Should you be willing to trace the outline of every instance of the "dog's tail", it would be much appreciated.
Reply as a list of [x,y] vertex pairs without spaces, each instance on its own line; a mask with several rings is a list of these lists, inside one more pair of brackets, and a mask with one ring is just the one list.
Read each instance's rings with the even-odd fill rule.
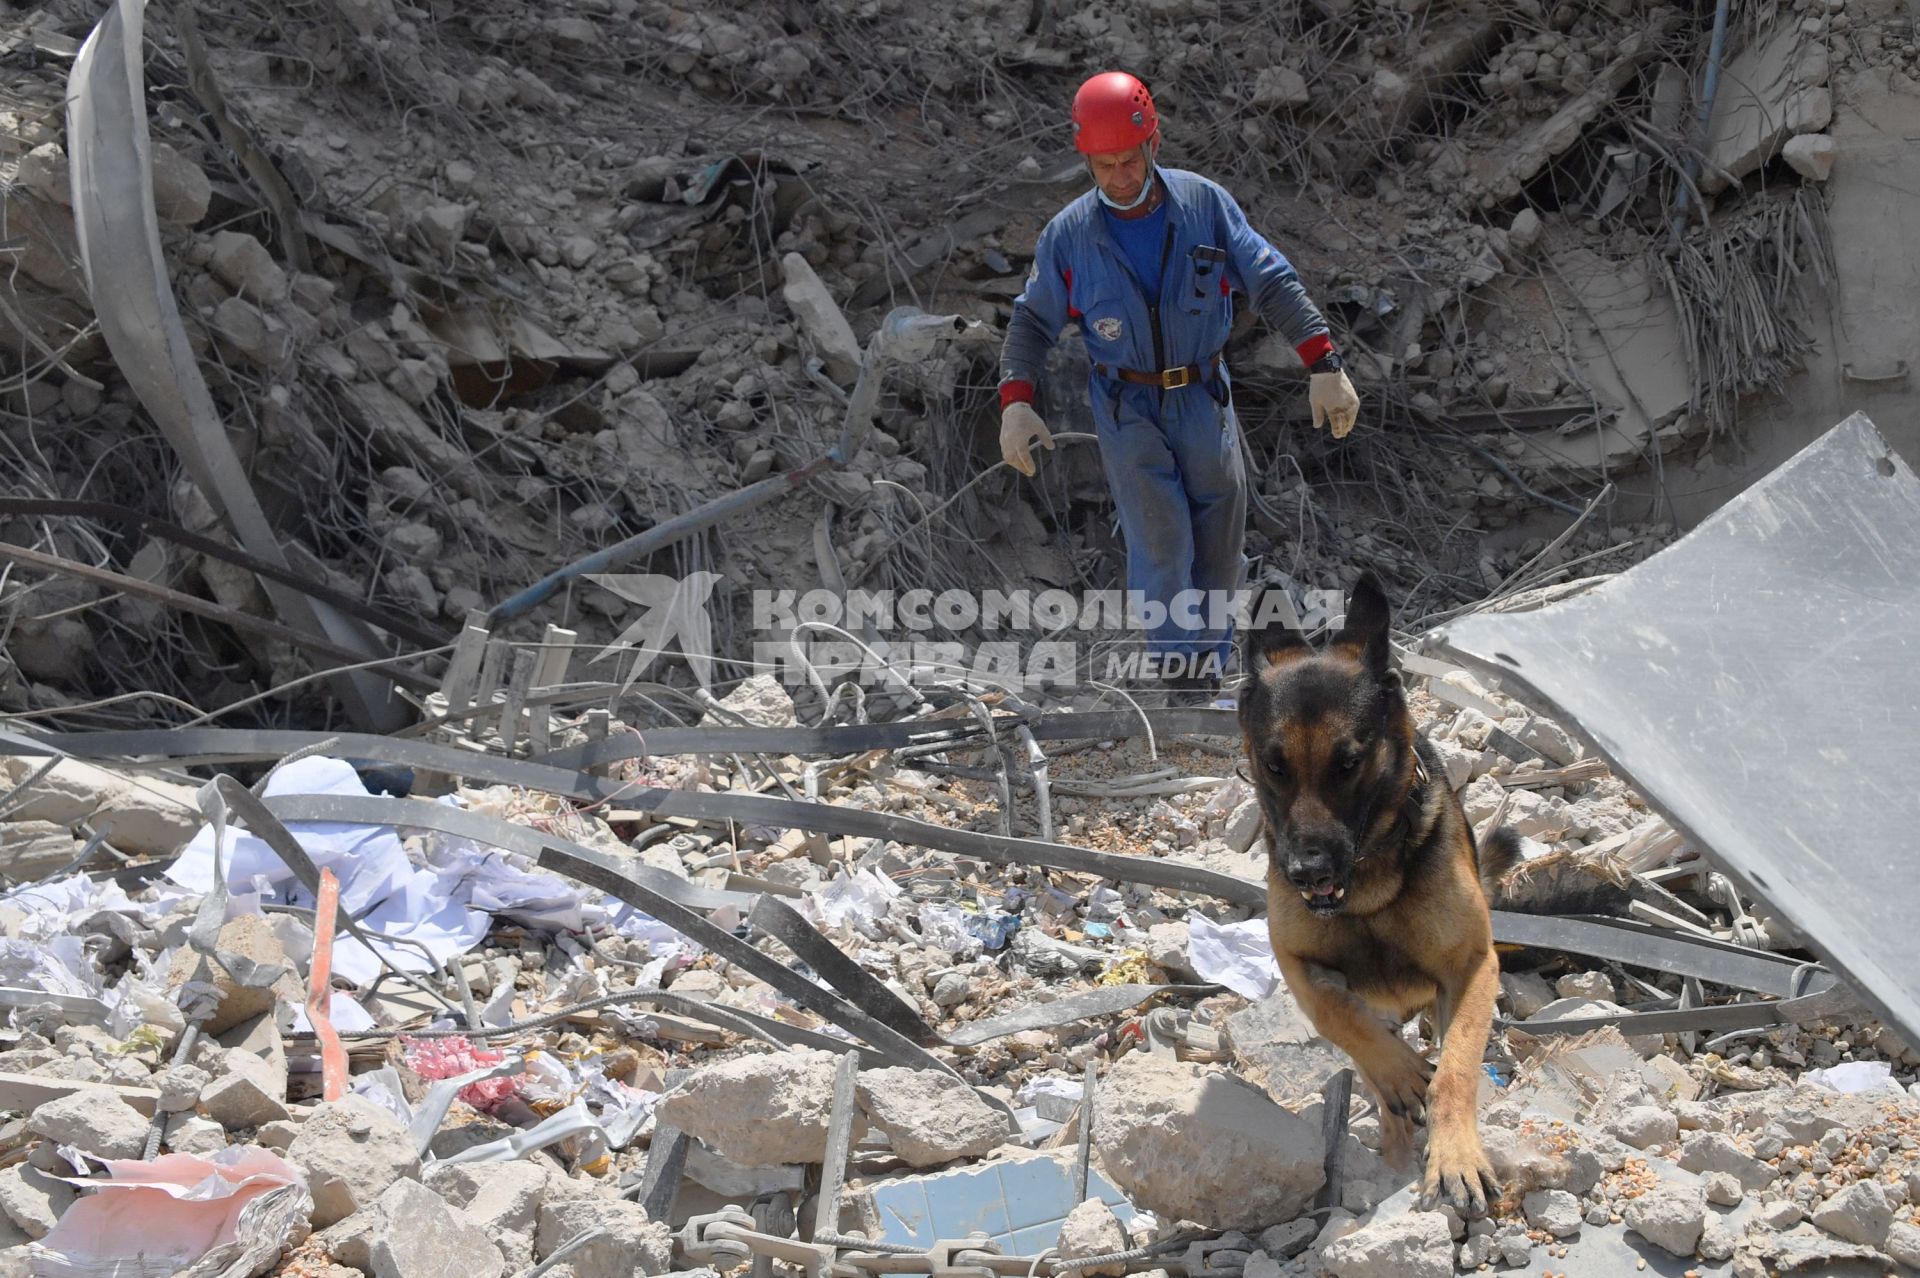
[[1519,835],[1509,827],[1502,826],[1492,832],[1478,846],[1478,870],[1483,891],[1489,903],[1497,903],[1503,894],[1501,884],[1506,877],[1523,859]]
[[1520,835],[1502,826],[1478,844],[1478,874],[1489,907],[1518,914],[1557,916],[1575,914],[1626,916],[1634,900],[1664,891],[1637,879],[1619,858],[1569,851],[1548,852],[1529,860],[1523,855]]

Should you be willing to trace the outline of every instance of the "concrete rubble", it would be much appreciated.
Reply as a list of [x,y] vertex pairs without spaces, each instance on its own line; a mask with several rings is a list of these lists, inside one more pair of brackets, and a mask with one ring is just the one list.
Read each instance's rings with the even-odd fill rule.
[[[1910,1195],[1920,1180],[1920,1056],[1866,1018],[1740,1033],[1714,1049],[1672,1033],[1539,1035],[1529,1023],[1660,1006],[1678,985],[1654,972],[1539,950],[1508,956],[1480,1122],[1506,1196],[1486,1221],[1411,1209],[1408,1177],[1383,1161],[1371,1098],[1357,1087],[1331,1159],[1327,1087],[1350,1062],[1317,1035],[1270,972],[1223,968],[1218,942],[1247,912],[1181,893],[966,862],[890,840],[816,841],[802,833],[667,824],[664,839],[634,814],[453,780],[451,793],[476,812],[544,823],[567,809],[571,839],[691,886],[752,880],[787,885],[804,915],[915,1013],[948,1030],[1117,981],[1227,983],[1167,1020],[1146,1008],[933,1050],[958,1072],[869,1064],[855,1075],[841,1230],[904,1230],[900,1193],[917,1193],[918,1229],[943,1237],[986,1186],[1009,1211],[1005,1248],[1074,1258],[1124,1252],[1196,1226],[1217,1236],[1209,1263],[1268,1278],[1581,1267],[1635,1251],[1738,1272],[1849,1263],[1907,1266],[1920,1248]],[[678,1231],[697,1215],[779,1200],[800,1209],[807,1171],[828,1155],[838,1054],[810,1046],[773,1048],[729,1028],[726,1014],[775,1008],[795,1026],[819,1022],[757,977],[637,914],[586,944],[506,902],[460,958],[473,999],[503,1020],[561,1012],[554,1025],[487,1040],[409,1037],[449,1011],[391,980],[376,991],[335,974],[334,1019],[346,1004],[398,1041],[349,1039],[352,1093],[323,1101],[313,1040],[295,1024],[314,937],[296,914],[233,913],[213,947],[236,963],[188,980],[196,953],[183,943],[203,897],[160,878],[129,894],[81,876],[0,894],[11,947],[79,926],[113,945],[48,951],[66,975],[111,1028],[64,1024],[24,1004],[0,1054],[0,1098],[31,1077],[63,1090],[22,1104],[15,1142],[28,1156],[0,1172],[0,1208],[24,1260],[87,1192],[68,1159],[281,1152],[303,1178],[299,1226],[285,1235],[285,1263],[382,1275],[503,1274],[533,1266],[589,1233],[553,1270],[580,1276],[728,1267],[728,1255]],[[1409,698],[1474,822],[1522,821],[1524,863],[1505,891],[1572,891],[1588,906],[1630,916],[1641,906],[1674,935],[1742,936],[1785,950],[1794,942],[1713,889],[1704,863],[1570,734],[1463,671],[1432,669],[1410,676]],[[1062,801],[1074,838],[1176,863],[1261,868],[1242,783],[1230,777],[1181,795]],[[857,809],[943,813],[990,826],[992,784],[876,764],[827,784],[833,799]],[[1111,781],[1147,767],[1143,741],[1061,755],[1055,780]],[[693,1142],[659,1220],[633,1195],[667,1128]],[[452,872],[457,846],[419,832],[384,846],[369,826],[345,845]],[[1069,1187],[1088,1064],[1097,1078],[1089,1147],[1105,1200],[1073,1202]],[[636,975],[672,999],[643,1014],[614,1007],[568,1014]],[[736,704],[762,723],[792,722],[793,706],[764,686]],[[545,886],[523,900],[566,912],[593,903],[591,890]],[[430,1086],[468,1075],[436,1127],[419,1127]],[[670,789],[714,777],[663,758],[652,775]],[[1185,742],[1164,742],[1194,776],[1220,770]],[[308,759],[282,775],[344,776],[339,764]],[[1057,1170],[1050,1190],[1023,1179],[1036,1158]],[[531,1138],[572,1113],[580,1119],[555,1141]],[[169,858],[205,836],[185,826]]]
[[1275,1103],[1256,1087],[1231,1074],[1210,1073],[1203,1067],[1136,1054],[1124,1058],[1105,1082],[1094,1111],[1093,1140],[1106,1171],[1133,1200],[1170,1215],[1221,1228],[1243,1223],[1278,1223],[1301,1213],[1324,1182],[1324,1144],[1316,1127]]

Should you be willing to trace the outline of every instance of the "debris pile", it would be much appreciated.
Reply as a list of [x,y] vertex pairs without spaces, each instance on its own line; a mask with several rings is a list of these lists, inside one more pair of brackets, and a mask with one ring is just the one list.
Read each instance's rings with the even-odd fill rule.
[[[1481,1125],[1506,1196],[1485,1220],[1417,1210],[1410,1173],[1379,1155],[1380,1121],[1342,1054],[1294,1006],[1264,945],[1264,844],[1226,716],[1098,732],[1054,716],[1045,766],[1006,805],[979,719],[948,711],[894,723],[805,730],[765,678],[749,701],[795,753],[751,755],[728,747],[727,715],[654,738],[640,787],[571,768],[627,767],[560,719],[544,756],[412,745],[412,790],[320,751],[276,760],[252,792],[227,777],[194,789],[148,770],[7,759],[6,965],[0,1105],[18,1114],[0,1197],[20,1273],[83,1268],[132,1245],[181,1190],[215,1185],[163,1253],[181,1270],[385,1275],[934,1264],[943,1246],[1065,1275],[1109,1266],[1354,1278],[1533,1265],[1568,1274],[1643,1255],[1731,1265],[1738,1274],[1920,1261],[1920,1062],[1558,725],[1432,660],[1406,656],[1415,712],[1482,833],[1506,822],[1524,835],[1502,907],[1576,900],[1554,939],[1507,945]],[[1664,938],[1666,959],[1601,963],[1612,919]],[[777,823],[721,815],[770,779],[799,792]],[[1829,1002],[1780,1024],[1791,971]],[[1072,843],[1039,831],[1043,776]],[[59,831],[62,863],[14,831]]]

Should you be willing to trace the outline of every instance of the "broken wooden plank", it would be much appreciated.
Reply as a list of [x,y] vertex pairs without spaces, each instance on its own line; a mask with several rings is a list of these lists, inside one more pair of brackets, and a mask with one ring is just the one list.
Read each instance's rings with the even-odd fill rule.
[[501,713],[500,732],[504,753],[511,758],[519,736],[521,712],[526,700],[536,662],[536,654],[525,649],[514,653],[512,671]]
[[445,699],[445,713],[457,714],[465,711],[471,703],[490,632],[484,624],[484,614],[478,610],[468,612],[465,626],[456,642],[440,689]]

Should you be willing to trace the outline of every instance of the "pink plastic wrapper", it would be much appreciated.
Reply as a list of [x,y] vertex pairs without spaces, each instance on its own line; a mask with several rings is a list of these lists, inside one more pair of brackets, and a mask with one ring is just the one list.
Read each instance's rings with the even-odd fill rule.
[[95,1190],[74,1202],[33,1250],[32,1264],[35,1274],[169,1273],[192,1265],[215,1250],[239,1242],[242,1209],[258,1197],[286,1186],[299,1186],[298,1216],[303,1222],[311,1203],[304,1195],[304,1174],[270,1151],[252,1146],[233,1146],[207,1158],[174,1153],[152,1160],[103,1160],[111,1180],[69,1178],[69,1182]]
[[[477,1047],[462,1035],[442,1038],[402,1040],[407,1064],[417,1074],[430,1081],[446,1079],[502,1062],[506,1053]],[[457,1094],[459,1099],[483,1112],[492,1113],[505,1100],[518,1094],[518,1077],[508,1076],[480,1081],[462,1088]]]

